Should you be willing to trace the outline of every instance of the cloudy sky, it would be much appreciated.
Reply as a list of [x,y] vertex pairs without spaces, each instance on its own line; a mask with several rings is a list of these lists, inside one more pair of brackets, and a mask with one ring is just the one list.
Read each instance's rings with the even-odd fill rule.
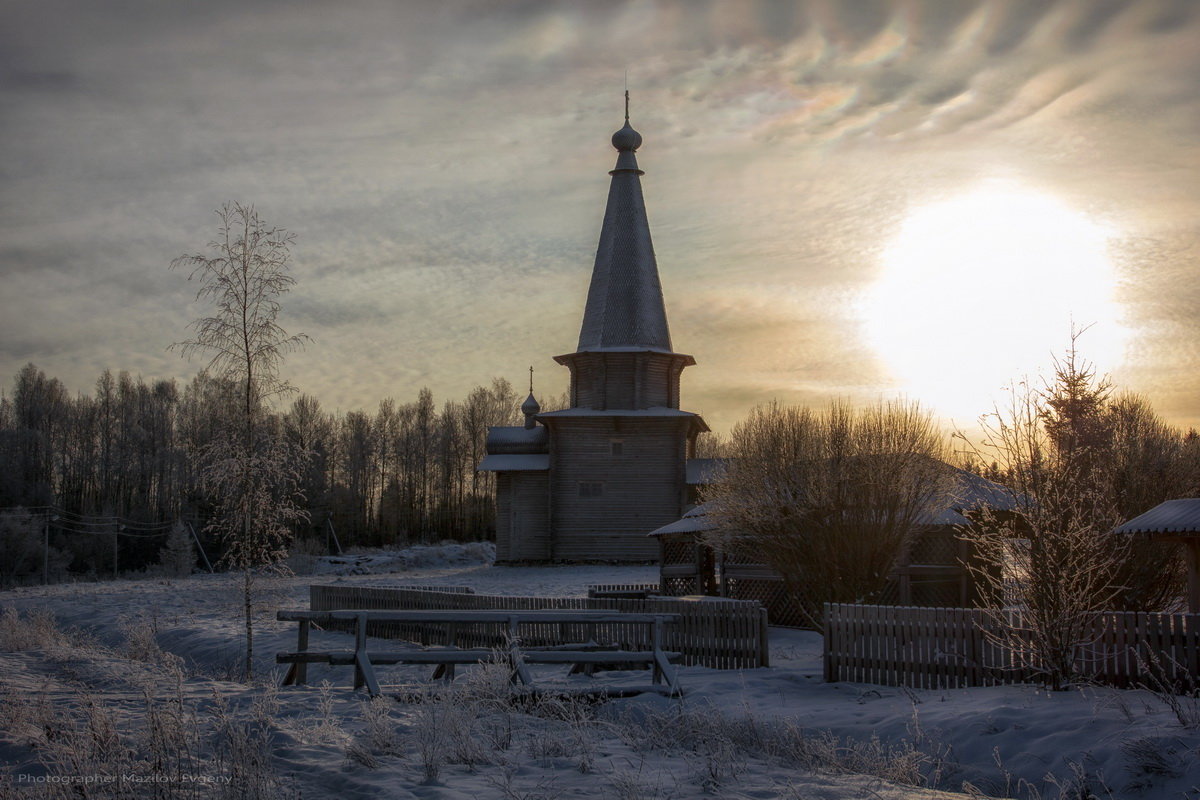
[[0,17],[0,379],[32,361],[76,392],[89,392],[103,368],[187,379],[199,366],[165,350],[201,312],[184,274],[167,269],[174,256],[201,250],[216,230],[213,210],[228,199],[255,204],[266,221],[295,231],[293,294],[285,298],[283,322],[314,341],[285,366],[288,378],[332,409],[374,409],[386,395],[405,401],[427,384],[440,402],[500,375],[520,385],[532,363],[543,395],[564,390],[567,374],[550,357],[573,351],[598,235],[627,71],[633,122],[645,139],[639,158],[675,347],[698,358],[684,377],[684,405],[724,430],[756,403],[913,396],[957,421],[984,411],[1012,376],[1034,371],[1067,345],[1071,326],[1093,326],[1079,339],[1082,352],[1178,425],[1200,425],[1200,280],[1200,5],[1192,0],[858,0],[794,2],[416,2],[6,0]]

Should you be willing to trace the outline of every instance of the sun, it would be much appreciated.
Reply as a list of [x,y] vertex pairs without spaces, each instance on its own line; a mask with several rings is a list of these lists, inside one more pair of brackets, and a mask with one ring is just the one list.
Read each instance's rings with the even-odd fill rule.
[[1035,375],[1068,345],[1071,329],[1090,326],[1079,342],[1084,355],[1106,372],[1118,366],[1126,334],[1116,299],[1117,273],[1106,249],[1112,232],[1050,195],[1007,183],[989,183],[963,195],[914,209],[884,252],[881,275],[866,294],[862,310],[867,339],[904,392],[958,422],[969,421],[990,410],[1013,379]]

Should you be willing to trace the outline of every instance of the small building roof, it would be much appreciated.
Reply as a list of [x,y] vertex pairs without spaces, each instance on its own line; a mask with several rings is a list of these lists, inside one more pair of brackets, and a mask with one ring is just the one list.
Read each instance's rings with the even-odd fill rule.
[[[956,474],[956,486],[952,508],[958,511],[975,509],[987,507],[999,511],[1016,511],[1020,503],[1012,490],[995,482],[974,473],[955,467],[950,467]],[[943,524],[962,524],[958,520]]]
[[1139,515],[1114,529],[1114,533],[1123,534],[1178,534],[1188,536],[1200,536],[1200,498],[1187,498],[1166,501]]
[[484,472],[531,471],[547,471],[550,466],[548,454],[506,454],[487,454],[481,461],[477,471]]
[[658,536],[683,533],[698,533],[716,529],[717,525],[712,519],[708,517],[706,503],[694,507],[685,513],[682,518],[652,531],[647,535],[652,536]]
[[708,485],[716,482],[720,477],[729,459],[719,458],[692,458],[687,460],[685,467],[685,482],[689,485]]
[[548,431],[542,426],[527,428],[523,426],[497,426],[489,429],[486,444],[486,450],[488,454],[537,453],[548,453]]
[[[996,510],[1015,510],[1016,504],[1010,491],[995,482],[958,468],[947,465],[954,472],[957,486],[950,503],[945,507],[927,511],[919,515],[917,524],[931,526],[969,525],[971,521],[960,512],[986,507]],[[711,504],[704,503],[691,508],[681,519],[650,532],[650,536],[684,533],[696,533],[716,529],[716,523],[707,515]],[[691,485],[708,485],[720,479],[720,472],[729,459],[717,458],[688,459],[686,466],[686,482]],[[1200,509],[1196,520],[1200,523]]]

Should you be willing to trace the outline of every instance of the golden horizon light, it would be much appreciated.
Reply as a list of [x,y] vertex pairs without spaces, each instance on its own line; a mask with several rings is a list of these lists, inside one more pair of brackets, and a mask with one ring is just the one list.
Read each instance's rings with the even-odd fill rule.
[[1009,181],[991,181],[965,193],[914,208],[883,252],[881,273],[862,300],[862,318],[867,340],[900,390],[960,425],[990,411],[1013,381],[1044,374],[1054,356],[1068,348],[1072,329],[1088,329],[1079,341],[1080,353],[1107,373],[1121,363],[1127,334],[1116,298],[1117,272],[1107,250],[1113,232],[1055,197]]

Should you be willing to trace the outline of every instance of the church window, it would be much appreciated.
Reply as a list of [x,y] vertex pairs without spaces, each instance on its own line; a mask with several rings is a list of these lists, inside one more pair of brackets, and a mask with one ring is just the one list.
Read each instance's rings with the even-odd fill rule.
[[612,456],[621,456],[624,454],[623,445],[623,440],[615,439],[610,441],[610,445],[611,449],[610,452]]

